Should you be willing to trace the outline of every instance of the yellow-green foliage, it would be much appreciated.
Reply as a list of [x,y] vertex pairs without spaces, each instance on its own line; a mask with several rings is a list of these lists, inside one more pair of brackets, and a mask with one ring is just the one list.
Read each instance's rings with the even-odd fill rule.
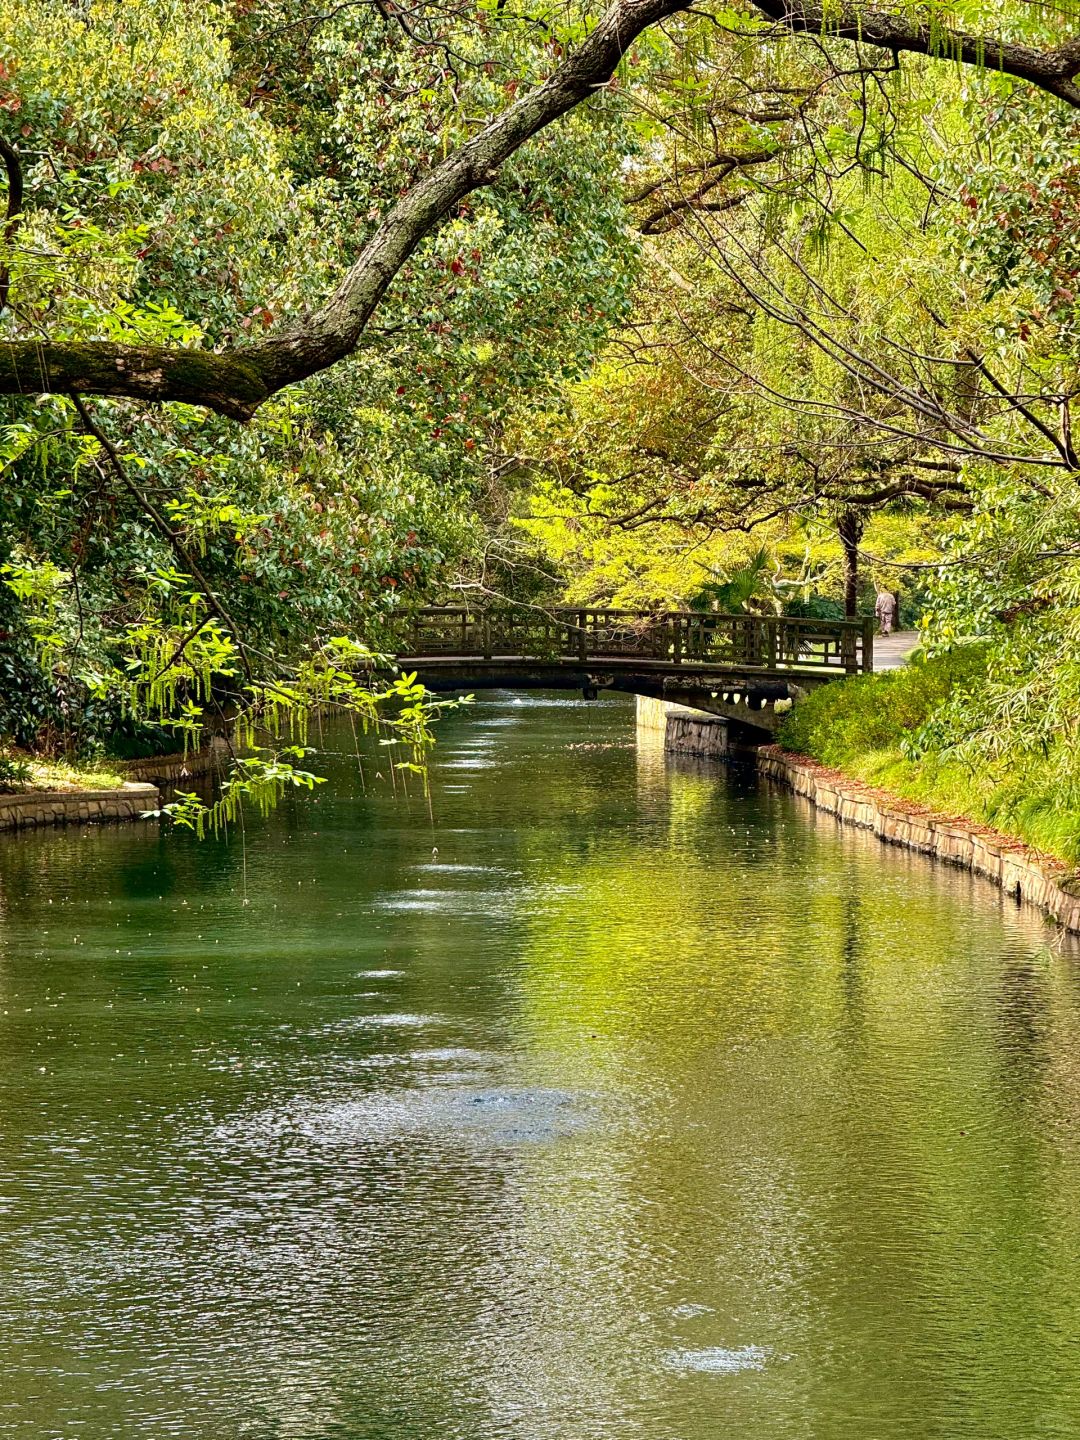
[[[992,764],[965,754],[962,746],[943,743],[970,698],[974,703],[985,687],[989,652],[984,645],[966,645],[929,660],[919,659],[900,670],[836,682],[815,691],[785,716],[778,737],[787,750],[810,756],[853,777],[945,813],[987,823],[1069,863],[1080,863],[1080,810],[1061,781],[1061,757],[1051,748],[1026,746],[1021,735]],[[935,725],[948,712],[948,725]]]
[[[802,506],[747,528],[735,528],[728,515],[731,503],[724,454],[714,453],[724,424],[674,350],[658,347],[649,360],[628,365],[608,357],[587,379],[565,388],[563,409],[526,418],[516,444],[537,459],[531,485],[521,498],[514,526],[528,534],[563,581],[566,603],[603,603],[631,607],[681,607],[709,583],[726,581],[764,548],[768,557],[757,599],[776,606],[822,594],[839,602],[843,592],[843,555],[832,516]],[[918,507],[870,516],[863,539],[865,578],[894,587],[904,564],[924,565],[938,559],[943,520]]]

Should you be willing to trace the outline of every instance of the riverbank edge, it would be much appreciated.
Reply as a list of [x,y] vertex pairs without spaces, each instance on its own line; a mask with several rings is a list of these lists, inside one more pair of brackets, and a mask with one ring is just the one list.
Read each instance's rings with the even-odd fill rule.
[[115,762],[132,780],[151,783],[163,789],[181,788],[184,781],[204,779],[222,774],[226,767],[230,754],[229,744],[224,738],[216,736],[200,749]]
[[215,739],[200,751],[109,762],[132,778],[118,787],[76,790],[28,790],[0,796],[0,832],[92,823],[120,823],[144,819],[162,806],[162,790],[178,788],[184,781],[193,781],[220,773],[229,751],[225,740]]
[[108,789],[56,791],[30,791],[0,796],[0,831],[16,831],[65,825],[130,821],[144,818],[146,812],[158,809],[162,800],[157,786],[149,783],[125,782],[121,787]]
[[948,816],[851,778],[808,757],[786,752],[778,745],[768,745],[757,750],[757,769],[765,778],[783,784],[841,823],[872,831],[885,843],[912,850],[986,878],[1018,901],[1034,905],[1064,930],[1080,934],[1080,896],[1071,895],[1063,885],[1078,874],[1064,863],[1035,851],[1018,840],[962,817]]

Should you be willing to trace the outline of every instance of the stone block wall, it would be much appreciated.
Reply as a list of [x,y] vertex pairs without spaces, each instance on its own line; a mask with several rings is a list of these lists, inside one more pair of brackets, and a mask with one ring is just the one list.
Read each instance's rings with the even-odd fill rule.
[[636,725],[638,729],[655,732],[663,735],[666,731],[668,712],[671,707],[665,701],[638,695],[636,699]]
[[118,789],[72,792],[27,792],[0,796],[0,830],[34,829],[59,825],[130,821],[139,819],[160,805],[160,793],[155,785],[143,783],[126,783]]
[[663,735],[664,751],[671,753],[706,757],[727,755],[729,751],[727,720],[666,701],[637,696],[637,728]]
[[671,753],[707,757],[722,757],[729,753],[728,725],[725,720],[706,716],[682,713],[673,713],[668,716],[665,739],[665,750]]
[[784,784],[842,822],[871,831],[885,842],[925,854],[989,879],[1017,900],[1036,906],[1067,931],[1080,933],[1080,893],[1080,876],[1070,867],[988,827],[939,814],[849,778],[814,761],[770,746],[758,751],[758,771],[770,779]]
[[210,743],[197,751],[173,753],[169,755],[148,757],[122,762],[122,771],[136,781],[144,781],[166,788],[177,786],[183,788],[184,782],[212,775],[223,769],[228,758],[229,748],[225,740],[215,736]]

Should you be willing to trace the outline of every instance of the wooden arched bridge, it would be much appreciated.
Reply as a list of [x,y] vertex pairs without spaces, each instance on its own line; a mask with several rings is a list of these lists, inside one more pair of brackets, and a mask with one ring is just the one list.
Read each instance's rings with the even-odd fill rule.
[[462,607],[426,608],[401,620],[392,639],[399,663],[434,691],[471,691],[490,688],[579,690],[591,698],[602,688],[673,701],[747,724],[757,730],[772,730],[777,720],[776,703],[782,709],[820,683],[874,669],[874,641],[872,620],[840,621],[683,611],[650,612],[589,608],[552,610],[519,606],[481,609]]

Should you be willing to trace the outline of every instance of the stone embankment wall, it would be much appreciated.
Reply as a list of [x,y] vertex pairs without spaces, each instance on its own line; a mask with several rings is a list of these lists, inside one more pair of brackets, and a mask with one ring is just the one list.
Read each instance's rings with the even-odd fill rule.
[[637,727],[663,735],[665,750],[672,753],[709,757],[720,757],[729,754],[729,734],[727,720],[669,702],[645,697],[637,697]]
[[160,806],[160,796],[157,786],[145,783],[125,783],[121,788],[91,791],[53,792],[27,792],[10,795],[0,795],[0,830],[34,829],[65,824],[116,822],[136,820]]
[[[938,813],[852,779],[813,760],[784,752],[779,746],[767,745],[756,750],[756,761],[760,774],[786,785],[841,822],[874,832],[884,842],[919,852],[988,879],[1018,901],[1038,907],[1065,930],[1080,934],[1080,875],[1060,861],[1032,850],[1021,842],[983,825]],[[637,726],[663,737],[665,752],[721,758],[732,753],[725,720],[663,701],[639,698],[637,702]]]
[[149,782],[163,788],[182,787],[186,781],[213,775],[224,769],[229,753],[227,741],[215,736],[208,745],[197,751],[141,758],[119,763],[120,767],[132,780]]
[[810,759],[786,753],[776,746],[767,746],[758,751],[758,769],[765,776],[788,786],[842,822],[875,832],[884,842],[923,853],[991,880],[1016,899],[1037,906],[1067,931],[1080,933],[1080,892],[1080,876],[1063,863],[1034,851],[1017,841],[987,827],[957,818],[950,818],[849,778]]
[[117,789],[86,791],[32,791],[0,796],[0,831],[34,829],[69,824],[120,822],[142,819],[150,811],[158,809],[162,802],[161,789],[183,788],[186,782],[213,775],[222,769],[228,754],[228,746],[224,739],[216,738],[200,751],[116,762],[117,767],[132,778]]

